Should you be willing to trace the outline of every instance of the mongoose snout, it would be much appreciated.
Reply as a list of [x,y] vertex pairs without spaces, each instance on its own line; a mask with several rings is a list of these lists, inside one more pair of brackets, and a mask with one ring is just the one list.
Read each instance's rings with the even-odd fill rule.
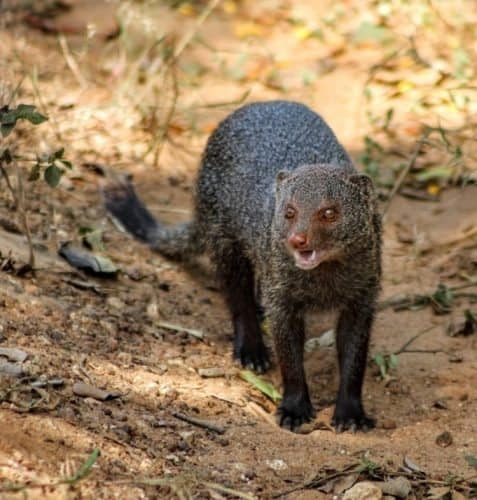
[[290,244],[293,249],[302,250],[306,249],[308,245],[308,238],[306,234],[304,233],[293,233],[288,239],[288,243]]

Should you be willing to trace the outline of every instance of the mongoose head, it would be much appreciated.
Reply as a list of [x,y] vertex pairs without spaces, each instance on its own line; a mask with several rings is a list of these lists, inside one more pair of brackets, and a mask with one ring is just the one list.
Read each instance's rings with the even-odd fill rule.
[[373,229],[372,218],[375,211],[374,191],[372,181],[368,176],[351,172],[349,168],[330,165],[304,165],[293,171],[279,171],[276,180],[276,200],[274,220],[274,227],[285,247],[293,259],[296,266],[304,270],[312,270],[324,262],[339,260],[368,246],[370,235]]

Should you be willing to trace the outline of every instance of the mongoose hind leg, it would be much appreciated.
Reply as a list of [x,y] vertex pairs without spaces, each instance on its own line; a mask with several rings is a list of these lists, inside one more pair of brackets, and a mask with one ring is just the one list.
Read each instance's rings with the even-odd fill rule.
[[340,371],[340,383],[336,405],[332,423],[338,432],[348,430],[355,431],[359,429],[365,431],[375,427],[375,420],[367,416],[364,411],[362,401],[362,387],[366,365],[369,337],[374,311],[366,303],[347,308],[342,311],[338,320],[337,331],[337,346]]
[[233,354],[234,360],[238,361],[245,367],[251,368],[260,373],[267,371],[270,367],[270,359],[268,350],[264,343],[260,326],[258,320],[254,289],[254,277],[252,265],[242,252],[237,244],[232,244],[215,252],[215,257],[219,279],[225,295],[226,301],[232,316],[234,332],[234,345]]

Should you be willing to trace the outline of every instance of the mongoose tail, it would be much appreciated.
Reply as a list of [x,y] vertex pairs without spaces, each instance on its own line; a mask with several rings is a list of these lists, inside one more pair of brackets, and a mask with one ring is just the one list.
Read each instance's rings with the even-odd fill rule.
[[166,226],[156,219],[137,195],[130,179],[123,180],[112,182],[102,187],[102,194],[104,199],[105,207],[115,220],[117,220],[124,229],[138,240],[149,245],[152,249],[173,260],[183,261],[203,252],[203,248],[195,220],[173,226]]

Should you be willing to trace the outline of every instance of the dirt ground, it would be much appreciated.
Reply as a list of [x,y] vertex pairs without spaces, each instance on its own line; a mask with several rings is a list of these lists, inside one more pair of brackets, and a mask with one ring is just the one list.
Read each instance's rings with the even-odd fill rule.
[[[131,37],[107,38],[117,29],[113,16],[116,5],[76,1],[74,11],[50,19],[49,34],[39,30],[37,17],[27,23],[17,12],[5,17],[0,39],[1,100],[24,78],[15,102],[33,103],[51,119],[38,127],[24,125],[8,144],[22,152],[50,151],[63,147],[73,166],[54,190],[41,181],[25,184],[26,205],[35,246],[38,270],[23,276],[15,272],[29,257],[25,236],[8,230],[8,220],[21,228],[21,219],[3,180],[0,195],[0,348],[17,348],[28,354],[19,377],[0,376],[0,498],[256,498],[319,499],[334,495],[304,486],[325,467],[335,471],[366,458],[390,471],[397,471],[406,457],[419,466],[444,492],[450,474],[463,478],[475,477],[477,472],[464,456],[477,456],[477,334],[449,336],[448,325],[460,321],[465,310],[477,311],[472,286],[454,299],[449,314],[436,314],[432,307],[380,310],[374,328],[364,392],[365,409],[378,420],[377,428],[367,433],[335,433],[329,425],[337,386],[337,371],[334,348],[320,347],[306,354],[306,371],[317,416],[302,434],[281,430],[274,421],[275,404],[240,377],[231,359],[231,323],[205,258],[192,270],[170,262],[118,231],[105,214],[98,191],[99,175],[91,162],[134,175],[138,190],[156,215],[167,222],[185,221],[190,213],[194,177],[207,135],[243,98],[247,101],[281,98],[301,100],[323,114],[357,162],[364,150],[363,137],[370,132],[362,97],[370,67],[382,58],[382,46],[362,44],[345,51],[340,38],[329,35],[325,42],[300,35],[295,25],[283,24],[284,12],[297,11],[302,18],[320,19],[333,2],[273,2],[215,5],[208,19],[199,19],[205,4],[188,3],[177,10],[144,2],[120,3],[122,20]],[[430,294],[440,284],[467,286],[477,275],[476,239],[466,237],[477,229],[477,185],[446,185],[433,202],[395,195],[385,218],[382,302],[399,294]],[[106,255],[120,268],[117,279],[96,278],[74,270],[56,254],[60,241],[79,240],[80,227],[102,229]],[[172,51],[186,42],[180,54],[179,95],[175,95],[173,80],[156,68],[151,42],[164,34],[175,40]],[[395,142],[409,158],[417,137],[399,133],[419,121],[404,97],[396,106]],[[383,381],[372,356],[397,352],[416,336]],[[101,451],[88,476],[71,484],[60,484],[61,478],[72,476],[96,448]],[[103,401],[73,393],[73,384],[83,382],[109,391],[113,397]],[[318,337],[333,326],[332,316],[311,318],[307,337]],[[199,427],[177,418],[178,412],[217,425],[220,431]],[[327,67],[312,83],[303,84],[302,68]],[[343,26],[366,14],[352,2],[343,3],[350,11]],[[281,380],[276,366],[264,377],[279,389]],[[204,333],[202,338],[164,326],[165,322]],[[138,21],[148,5],[149,32]],[[161,125],[166,119],[168,140],[164,140]],[[218,377],[200,376],[213,367]],[[422,490],[414,490],[414,498],[421,498]]]

